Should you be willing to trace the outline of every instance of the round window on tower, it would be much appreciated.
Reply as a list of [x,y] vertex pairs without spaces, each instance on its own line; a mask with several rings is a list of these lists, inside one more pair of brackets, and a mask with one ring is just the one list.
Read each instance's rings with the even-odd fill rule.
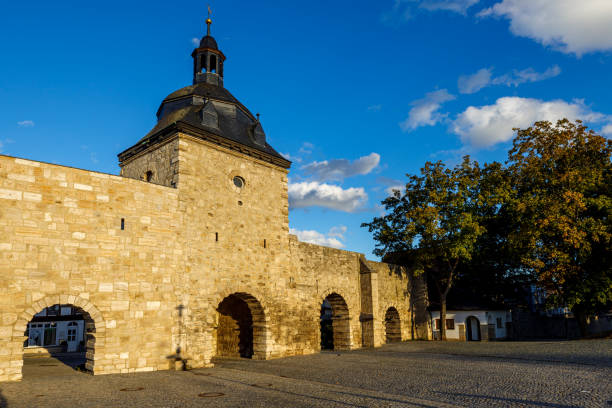
[[233,179],[233,182],[236,188],[237,187],[239,189],[243,188],[245,183],[245,182],[243,178],[239,176],[235,176]]

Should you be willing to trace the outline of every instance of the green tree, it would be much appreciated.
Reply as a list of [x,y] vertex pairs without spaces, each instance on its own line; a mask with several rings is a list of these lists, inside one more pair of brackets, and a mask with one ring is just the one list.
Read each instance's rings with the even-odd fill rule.
[[511,245],[522,254],[521,259],[524,267],[534,272],[539,285],[547,290],[551,305],[570,307],[577,316],[583,330],[586,316],[612,301],[612,280],[611,253],[612,169],[610,159],[612,142],[590,130],[579,121],[573,123],[564,118],[554,125],[549,122],[538,122],[528,129],[518,130],[508,157],[508,165],[515,194],[508,204],[513,218],[517,223],[515,230],[510,234]]
[[517,222],[506,203],[511,202],[515,191],[511,185],[511,178],[508,169],[498,162],[494,162],[483,167],[479,183],[479,193],[482,198],[482,204],[476,209],[480,225],[484,228],[484,232],[478,237],[470,259],[460,262],[457,272],[457,278],[452,295],[448,302],[461,303],[468,299],[476,305],[495,307],[511,304],[516,305],[526,303],[526,289],[532,281],[532,277],[521,264],[520,259],[521,253],[510,245],[508,238],[517,226]]
[[446,340],[446,298],[455,280],[457,267],[460,262],[471,258],[477,238],[485,231],[479,222],[479,209],[486,201],[479,192],[480,167],[467,156],[453,169],[446,168],[441,161],[434,163],[427,162],[419,175],[409,175],[404,194],[397,191],[382,202],[388,213],[381,217],[375,217],[371,223],[364,223],[361,227],[367,227],[377,243],[374,253],[380,256],[396,253],[408,253],[416,272],[427,271],[428,278],[434,282],[440,298],[440,338]]

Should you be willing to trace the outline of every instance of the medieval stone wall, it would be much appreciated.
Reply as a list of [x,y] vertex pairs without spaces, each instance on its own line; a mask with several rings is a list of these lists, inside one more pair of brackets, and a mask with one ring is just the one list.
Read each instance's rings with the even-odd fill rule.
[[95,373],[113,373],[162,369],[168,367],[166,356],[172,349],[171,333],[174,329],[177,291],[177,271],[182,269],[183,248],[176,242],[183,216],[178,212],[177,190],[115,176],[8,157],[0,155],[0,324],[0,381],[20,379],[24,338],[27,322],[45,307],[59,303],[76,305],[90,314],[95,323],[95,333],[91,333],[90,347],[95,341],[95,356],[87,363]]
[[395,308],[399,313],[400,318],[401,338],[403,340],[413,339],[412,322],[410,303],[413,282],[406,269],[393,265],[370,261],[366,261],[368,267],[377,274],[378,291],[377,298],[378,307],[375,317],[380,324],[376,326],[375,336],[377,345],[384,344],[386,340],[385,316],[389,308]]
[[[402,339],[409,339],[411,282],[402,270],[385,264],[366,261],[362,254],[299,242],[288,230],[287,170],[244,154],[183,134],[179,134],[123,164],[122,177],[0,156],[0,376],[0,381],[20,379],[25,327],[34,314],[53,304],[73,304],[86,312],[90,329],[87,367],[97,374],[158,370],[184,365],[188,367],[208,366],[220,350],[222,354],[235,354],[237,342],[227,338],[236,327],[252,326],[251,357],[261,359],[311,353],[321,350],[321,305],[326,298],[333,309],[334,346],[341,350],[384,344],[384,320],[386,309],[394,306],[400,313]],[[153,171],[153,179],[148,183],[140,179],[148,171]],[[245,180],[242,189],[233,183],[235,175]],[[250,316],[235,318],[247,305]]]

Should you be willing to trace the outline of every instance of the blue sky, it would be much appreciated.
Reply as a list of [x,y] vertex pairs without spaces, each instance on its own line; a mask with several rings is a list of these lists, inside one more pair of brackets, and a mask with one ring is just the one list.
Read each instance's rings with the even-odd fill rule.
[[[391,187],[405,183],[407,173],[416,173],[426,160],[443,160],[452,166],[466,153],[481,161],[504,160],[514,127],[526,127],[539,119],[582,118],[599,133],[612,134],[612,77],[610,68],[612,44],[612,1],[606,0],[402,0],[312,2],[213,0],[213,33],[226,57],[225,86],[253,112],[259,112],[270,144],[294,161],[290,175],[290,227],[301,239],[365,253],[370,259],[374,244],[369,233],[359,225],[382,213],[379,204]],[[66,0],[59,2],[37,1],[4,3],[0,17],[0,141],[2,154],[118,174],[116,154],[133,144],[154,126],[156,109],[167,94],[191,83],[193,39],[204,35],[207,3],[192,1],[110,1],[99,3]]]

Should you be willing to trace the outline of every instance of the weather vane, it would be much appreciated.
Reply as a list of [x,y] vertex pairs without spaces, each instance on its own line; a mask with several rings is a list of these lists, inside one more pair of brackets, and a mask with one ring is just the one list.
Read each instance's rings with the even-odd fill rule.
[[209,4],[208,6],[208,18],[206,19],[207,29],[207,36],[210,36],[210,26],[212,22],[211,17],[212,12]]

